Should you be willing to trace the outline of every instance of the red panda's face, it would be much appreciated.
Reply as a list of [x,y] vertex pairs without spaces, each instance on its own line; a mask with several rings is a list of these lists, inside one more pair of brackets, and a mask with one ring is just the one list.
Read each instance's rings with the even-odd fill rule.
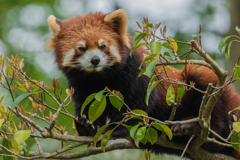
[[106,15],[99,13],[91,14],[93,13],[88,14],[84,16],[77,16],[68,20],[62,23],[53,16],[50,16],[48,19],[49,26],[53,33],[53,36],[48,46],[55,49],[55,55],[58,66],[62,69],[72,67],[89,72],[100,71],[117,63],[121,63],[122,59],[121,51],[124,45],[129,46],[126,27],[127,21],[127,16],[124,10],[121,9]]

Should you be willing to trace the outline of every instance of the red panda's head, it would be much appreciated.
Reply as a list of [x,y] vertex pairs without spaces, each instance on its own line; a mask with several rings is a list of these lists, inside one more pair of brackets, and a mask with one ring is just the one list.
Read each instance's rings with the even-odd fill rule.
[[128,16],[126,10],[120,9],[106,15],[101,13],[90,13],[83,16],[78,16],[74,17],[62,22],[56,18],[52,15],[49,16],[48,21],[49,26],[53,34],[48,45],[48,48],[53,48],[55,52],[56,61],[60,69],[72,67],[90,72],[93,71],[100,71],[107,67],[114,65],[116,63],[121,63],[124,58],[121,52],[125,50],[125,46],[129,48],[130,47],[128,37],[127,28],[127,24]]

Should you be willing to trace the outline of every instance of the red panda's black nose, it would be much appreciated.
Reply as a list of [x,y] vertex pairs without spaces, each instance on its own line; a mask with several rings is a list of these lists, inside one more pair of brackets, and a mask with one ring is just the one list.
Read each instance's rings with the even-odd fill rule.
[[100,60],[101,59],[97,56],[93,56],[91,60],[91,63],[96,66],[97,65],[99,64]]

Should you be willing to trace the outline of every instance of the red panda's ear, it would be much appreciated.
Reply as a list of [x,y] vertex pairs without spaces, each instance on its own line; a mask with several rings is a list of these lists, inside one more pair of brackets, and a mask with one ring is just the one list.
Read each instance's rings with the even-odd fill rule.
[[119,9],[105,16],[104,21],[109,24],[110,24],[113,29],[120,34],[125,44],[129,49],[130,47],[128,36],[127,29],[128,15],[126,11],[127,10],[121,9]]
[[53,34],[57,34],[60,30],[61,21],[57,19],[57,18],[52,15],[50,15],[47,20],[48,22],[49,27],[53,33]]

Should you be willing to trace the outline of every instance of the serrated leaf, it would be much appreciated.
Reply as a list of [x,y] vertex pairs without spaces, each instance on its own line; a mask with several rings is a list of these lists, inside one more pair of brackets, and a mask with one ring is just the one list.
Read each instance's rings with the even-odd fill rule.
[[103,94],[105,90],[105,89],[100,91],[95,95],[95,99],[98,101],[100,101],[102,98]]
[[148,75],[148,77],[151,77],[155,69],[156,64],[157,60],[152,60],[154,61],[149,62],[146,67],[146,71]]
[[84,102],[81,108],[80,116],[81,114],[81,117],[85,108],[94,98],[96,94],[97,93],[92,93],[94,94],[89,95]]
[[104,134],[102,139],[101,142],[101,147],[103,151],[104,153],[105,151],[106,145],[108,140],[109,140],[111,133],[112,135],[113,130],[110,130],[108,131]]
[[178,100],[182,98],[184,94],[185,89],[184,86],[185,85],[179,84],[177,84],[178,92],[176,101],[177,100]]
[[88,116],[90,123],[93,123],[96,119],[100,117],[104,111],[106,107],[106,98],[107,97],[103,96],[101,101],[100,102],[96,100],[94,101],[94,105],[90,105],[88,112]]
[[173,87],[172,84],[171,84],[168,89],[167,91],[166,98],[166,102],[169,106],[173,103],[175,102],[175,92]]
[[116,91],[112,91],[114,92],[114,94],[118,95],[121,100],[119,100],[116,96],[111,93],[109,96],[110,103],[117,109],[120,111],[123,105],[123,102],[121,101],[124,101],[123,95],[119,92],[117,93]]
[[135,37],[133,45],[133,50],[136,46],[142,39],[144,37],[148,34],[146,33],[141,33],[139,34]]
[[132,110],[133,113],[142,115],[147,116],[149,115],[144,111],[139,109],[134,109],[136,110]]
[[13,102],[11,106],[11,111],[13,109],[26,98],[34,93],[25,93],[23,94],[22,94],[16,98],[14,102]]
[[224,38],[220,41],[220,42],[218,46],[218,50],[221,52],[224,45],[227,40],[233,36],[228,36]]
[[238,133],[240,130],[240,122],[233,122],[233,124],[232,125],[234,130]]
[[96,148],[96,145],[98,141],[99,138],[104,130],[110,125],[112,124],[110,123],[108,124],[107,124],[101,127],[95,135],[94,138],[94,145]]
[[145,98],[146,105],[148,106],[149,98],[152,91],[155,87],[160,81],[161,80],[157,81],[154,81],[157,76],[158,75],[154,75],[149,82],[147,90],[147,94]]
[[147,129],[146,136],[147,134],[147,138],[152,145],[156,142],[158,138],[158,134],[156,130],[154,128],[150,127]]
[[[233,135],[231,137],[231,142],[234,143],[240,143],[240,132],[236,133],[238,132],[233,133]],[[236,151],[240,152],[240,145],[238,144],[232,144],[232,146]]]
[[31,134],[31,131],[29,130],[19,130],[21,131],[17,131],[14,135],[14,138],[19,145],[22,145],[23,142],[28,139]]
[[[238,64],[235,68],[234,75],[236,79],[240,81],[240,66]],[[0,101],[1,103],[1,99]]]
[[233,111],[238,110],[240,110],[240,106],[238,107],[237,107],[227,113],[229,114]]
[[150,52],[151,54],[155,54],[159,56],[161,53],[162,47],[162,43],[158,41],[151,41],[150,44]]
[[138,124],[134,126],[130,129],[130,135],[134,140],[135,134],[137,130],[140,125],[141,124]]

